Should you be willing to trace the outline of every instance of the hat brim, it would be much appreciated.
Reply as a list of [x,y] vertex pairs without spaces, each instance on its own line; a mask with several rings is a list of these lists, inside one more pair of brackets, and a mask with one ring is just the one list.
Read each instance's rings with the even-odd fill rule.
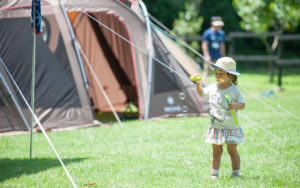
[[224,26],[224,22],[222,21],[213,21],[212,24],[214,26]]
[[234,70],[227,70],[223,68],[216,65],[217,64],[210,63],[209,65],[212,70],[215,71],[215,69],[218,69],[231,74],[238,76],[240,75],[240,73]]

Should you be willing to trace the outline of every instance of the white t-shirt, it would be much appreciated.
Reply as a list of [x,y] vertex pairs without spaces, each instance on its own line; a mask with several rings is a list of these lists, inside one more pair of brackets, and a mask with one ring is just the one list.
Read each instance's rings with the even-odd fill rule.
[[[203,88],[203,96],[208,96],[210,105],[210,114],[213,120],[213,122],[211,122],[211,126],[216,128],[227,129],[231,129],[236,128],[233,117],[232,116],[229,108],[228,107],[228,103],[225,96],[228,93],[231,103],[245,103],[244,100],[243,96],[240,90],[237,86],[233,85],[232,85],[226,89],[220,89],[218,88],[218,84],[215,83]],[[238,112],[236,109],[235,113],[238,120]]]

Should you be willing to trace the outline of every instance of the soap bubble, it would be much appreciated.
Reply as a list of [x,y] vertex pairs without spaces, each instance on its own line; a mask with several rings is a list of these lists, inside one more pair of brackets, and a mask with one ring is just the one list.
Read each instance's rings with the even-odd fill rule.
[[185,93],[179,93],[179,95],[178,96],[180,100],[185,100]]
[[177,117],[182,118],[186,116],[183,114],[177,114]]
[[182,106],[182,110],[183,112],[187,112],[188,110],[188,106]]
[[183,114],[177,114],[177,117],[182,119],[179,120],[179,121],[181,124],[185,122],[185,120],[183,118],[186,116]]

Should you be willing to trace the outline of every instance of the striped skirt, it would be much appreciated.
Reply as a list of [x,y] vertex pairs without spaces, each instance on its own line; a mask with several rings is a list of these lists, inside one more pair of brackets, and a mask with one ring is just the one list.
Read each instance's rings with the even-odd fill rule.
[[209,127],[206,137],[206,138],[205,142],[208,143],[220,145],[227,144],[238,144],[246,141],[246,139],[244,136],[244,135],[243,131],[241,127],[239,127],[232,129],[221,129],[217,128]]

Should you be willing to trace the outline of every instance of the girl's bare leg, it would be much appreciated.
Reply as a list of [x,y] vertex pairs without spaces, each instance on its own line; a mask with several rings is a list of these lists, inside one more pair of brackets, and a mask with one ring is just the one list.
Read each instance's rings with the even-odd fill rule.
[[237,151],[237,144],[227,144],[227,149],[229,154],[231,158],[232,164],[232,169],[235,170],[240,170],[240,157]]
[[218,170],[220,165],[222,153],[223,151],[223,147],[222,145],[218,145],[212,144],[213,154],[211,162],[211,168],[217,170]]

